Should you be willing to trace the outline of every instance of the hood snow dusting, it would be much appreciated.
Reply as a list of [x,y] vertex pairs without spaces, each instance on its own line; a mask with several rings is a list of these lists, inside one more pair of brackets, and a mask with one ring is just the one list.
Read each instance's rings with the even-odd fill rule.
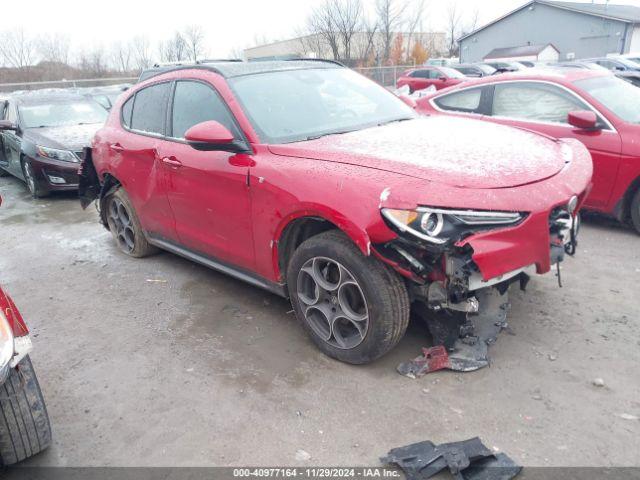
[[281,145],[273,145],[269,148],[274,154],[353,164],[394,172],[463,188],[501,188],[526,184],[542,180],[558,173],[572,157],[572,150],[570,146],[541,135],[518,129],[486,122],[452,117],[436,116],[404,121],[339,135],[332,135],[314,140]]
[[97,124],[77,125],[58,127],[32,128],[26,130],[25,135],[36,144],[49,147],[75,151],[90,146],[91,140],[97,131],[101,128],[103,124],[99,123]]

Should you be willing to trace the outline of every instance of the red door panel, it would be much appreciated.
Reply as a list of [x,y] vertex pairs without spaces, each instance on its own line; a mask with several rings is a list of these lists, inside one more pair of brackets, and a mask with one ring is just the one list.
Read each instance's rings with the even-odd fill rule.
[[166,141],[159,150],[167,176],[167,193],[172,210],[176,219],[176,229],[179,241],[183,246],[217,259],[243,268],[252,268],[254,264],[254,256],[250,199],[247,183],[248,173],[248,162],[238,158],[245,156],[219,151],[199,152],[185,143]]
[[556,125],[510,119],[495,118],[487,116],[483,119],[499,123],[528,129],[559,138],[573,138],[582,142],[589,150],[592,156],[594,172],[593,177],[593,187],[590,194],[585,202],[585,206],[597,210],[606,210],[617,177],[621,155],[621,140],[619,134],[612,130],[606,130],[588,131],[567,125]]
[[172,239],[176,238],[174,217],[169,205],[166,188],[165,170],[157,153],[157,149],[162,140],[150,136],[142,135],[114,129],[108,144],[103,147],[109,151],[111,165],[116,165],[115,176],[121,180],[124,188],[132,202],[144,230],[161,237]]

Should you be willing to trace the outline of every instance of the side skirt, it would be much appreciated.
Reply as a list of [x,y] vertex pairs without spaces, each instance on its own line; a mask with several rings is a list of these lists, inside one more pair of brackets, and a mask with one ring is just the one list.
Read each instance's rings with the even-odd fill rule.
[[279,296],[286,298],[289,296],[285,285],[270,281],[264,278],[220,261],[193,251],[182,246],[154,236],[151,234],[147,233],[147,239],[151,244],[205,266],[221,272],[252,285],[266,290]]

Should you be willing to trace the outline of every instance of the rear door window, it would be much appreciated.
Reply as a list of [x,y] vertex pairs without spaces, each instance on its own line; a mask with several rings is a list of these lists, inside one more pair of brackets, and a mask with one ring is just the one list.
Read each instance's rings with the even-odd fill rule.
[[167,105],[170,89],[170,83],[166,82],[148,87],[141,90],[136,93],[134,102],[130,128],[139,132],[164,135],[164,129]]
[[562,123],[566,124],[569,112],[579,110],[591,110],[586,104],[567,92],[553,85],[529,82],[496,84],[493,99],[493,116],[541,122]]
[[241,136],[233,118],[224,101],[213,88],[200,82],[192,81],[180,81],[176,83],[173,102],[172,115],[172,132],[170,136],[174,138],[183,138],[187,130],[193,126],[206,121],[217,121],[226,127],[236,137]]
[[482,88],[474,88],[448,94],[437,98],[433,101],[437,106],[443,110],[452,111],[457,111],[469,113],[481,113]]

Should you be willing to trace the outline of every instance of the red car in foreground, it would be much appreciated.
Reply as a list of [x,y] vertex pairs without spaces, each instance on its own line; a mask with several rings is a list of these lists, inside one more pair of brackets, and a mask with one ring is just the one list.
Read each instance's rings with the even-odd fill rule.
[[111,231],[119,248],[128,255],[140,258],[162,248],[289,298],[299,320],[321,351],[344,362],[367,363],[389,351],[405,333],[412,303],[421,303],[435,310],[477,311],[476,291],[493,286],[505,288],[513,281],[525,281],[527,268],[544,274],[575,245],[573,221],[591,182],[591,158],[579,141],[561,140],[489,123],[450,118],[424,118],[386,89],[337,63],[317,61],[226,62],[158,68],[120,97],[81,166],[80,194],[84,206],[97,198],[103,224]]
[[472,81],[418,100],[418,110],[427,114],[442,114],[471,118],[523,128],[558,138],[571,138],[579,140],[589,149],[593,159],[593,187],[584,204],[585,208],[612,215],[621,221],[631,223],[640,234],[640,89],[605,71],[564,68],[560,70],[530,70]]
[[457,85],[469,79],[460,72],[452,68],[446,67],[420,67],[405,71],[397,81],[397,89],[405,85],[409,87],[410,93],[433,86],[438,90]]
[[11,298],[0,287],[0,468],[19,462],[44,450],[51,444],[51,432],[49,420],[43,397],[29,356],[32,346],[28,329]]

